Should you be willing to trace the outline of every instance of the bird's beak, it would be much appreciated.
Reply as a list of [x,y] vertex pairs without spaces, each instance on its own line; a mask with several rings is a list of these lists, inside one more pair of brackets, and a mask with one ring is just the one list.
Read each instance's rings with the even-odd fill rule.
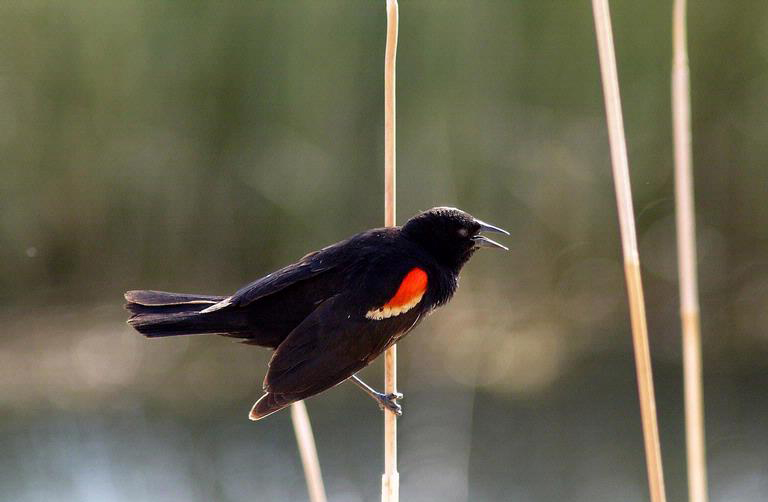
[[[493,240],[481,235],[477,235],[472,237],[477,247],[483,247],[503,249],[508,251],[507,247]],[[496,226],[484,222],[480,220],[476,220],[480,227],[480,231],[499,233],[507,235],[510,235],[509,232]]]
[[480,220],[475,220],[480,226],[480,232],[484,231],[489,232],[500,233],[506,235],[510,235],[509,232],[496,226],[487,223]]
[[479,247],[497,248],[509,251],[509,249],[505,246],[484,236],[477,235],[479,236],[472,237],[472,239],[475,243],[475,247]]

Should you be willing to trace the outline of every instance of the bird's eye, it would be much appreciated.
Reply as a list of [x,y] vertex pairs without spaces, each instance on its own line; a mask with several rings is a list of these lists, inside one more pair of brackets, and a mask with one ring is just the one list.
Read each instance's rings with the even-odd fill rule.
[[461,228],[458,230],[458,234],[462,237],[467,237],[468,235],[468,230],[465,228]]

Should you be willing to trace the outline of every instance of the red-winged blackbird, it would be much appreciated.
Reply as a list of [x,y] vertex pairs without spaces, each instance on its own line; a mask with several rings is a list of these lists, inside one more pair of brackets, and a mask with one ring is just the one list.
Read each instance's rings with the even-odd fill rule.
[[458,209],[439,207],[418,214],[401,227],[372,229],[307,255],[297,262],[255,281],[228,297],[182,294],[153,291],[130,291],[125,294],[128,310],[133,314],[128,323],[148,337],[200,334],[214,334],[243,339],[244,343],[275,349],[264,382],[264,394],[251,409],[250,419],[258,420],[295,402],[321,392],[351,378],[383,406],[400,415],[399,395],[384,395],[367,386],[355,374],[410,331],[431,311],[449,301],[456,289],[461,268],[479,247],[507,248],[478,233],[487,231],[509,234],[498,227],[485,223]]

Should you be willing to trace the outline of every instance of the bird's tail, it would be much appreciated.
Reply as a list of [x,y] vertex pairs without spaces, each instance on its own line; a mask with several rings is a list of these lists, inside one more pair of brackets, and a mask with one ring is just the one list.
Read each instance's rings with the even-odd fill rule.
[[138,331],[148,337],[158,337],[199,334],[226,334],[235,333],[241,330],[239,319],[234,318],[232,312],[218,311],[203,314],[199,312],[224,299],[224,297],[216,296],[183,294],[146,290],[125,292],[125,298],[127,302],[126,309],[133,314],[127,322]]

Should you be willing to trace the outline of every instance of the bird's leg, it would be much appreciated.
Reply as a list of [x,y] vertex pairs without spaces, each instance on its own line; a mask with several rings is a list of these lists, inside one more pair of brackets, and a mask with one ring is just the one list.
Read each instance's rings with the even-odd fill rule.
[[391,393],[387,394],[379,392],[374,389],[361,380],[357,375],[351,375],[350,380],[363,390],[368,395],[376,401],[381,409],[384,410],[385,408],[394,413],[398,416],[402,416],[402,407],[396,401],[403,398],[403,394],[399,393]]

